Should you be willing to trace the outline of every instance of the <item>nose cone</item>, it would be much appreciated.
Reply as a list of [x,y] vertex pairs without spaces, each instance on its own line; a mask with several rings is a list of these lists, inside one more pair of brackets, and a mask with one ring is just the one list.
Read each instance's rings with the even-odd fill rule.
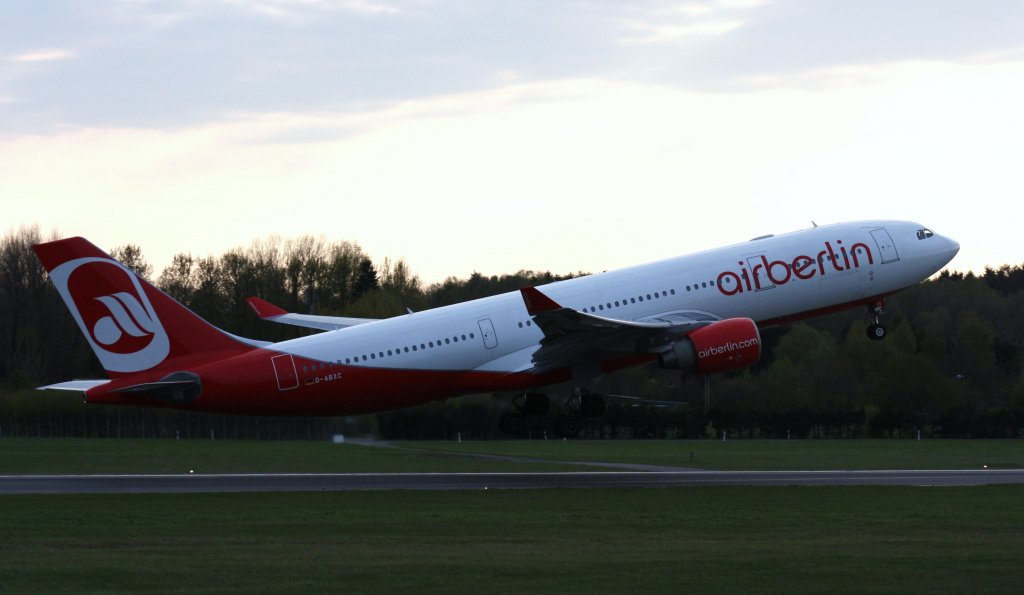
[[960,250],[960,244],[951,238],[942,235],[941,240],[943,242],[942,253],[944,257],[944,262],[947,263],[953,259]]

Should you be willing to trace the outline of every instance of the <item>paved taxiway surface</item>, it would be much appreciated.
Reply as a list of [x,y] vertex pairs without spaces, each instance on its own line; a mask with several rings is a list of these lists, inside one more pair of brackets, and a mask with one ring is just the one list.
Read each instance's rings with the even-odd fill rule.
[[834,471],[751,471],[607,472],[487,473],[368,473],[346,474],[245,474],[0,476],[0,494],[149,493],[197,493],[289,491],[507,489],[712,486],[737,485],[759,486],[772,485],[865,485],[954,486],[1024,483],[1024,469],[984,469],[980,470]]

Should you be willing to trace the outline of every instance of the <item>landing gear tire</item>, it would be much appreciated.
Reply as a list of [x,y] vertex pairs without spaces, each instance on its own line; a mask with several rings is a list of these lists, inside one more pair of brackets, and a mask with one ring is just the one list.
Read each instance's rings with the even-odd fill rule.
[[887,329],[883,326],[879,324],[873,324],[867,327],[867,335],[869,339],[876,341],[883,340],[887,335]]
[[499,428],[502,433],[507,434],[519,435],[525,433],[526,429],[526,419],[522,414],[511,412],[505,412],[499,419]]
[[601,395],[590,393],[581,395],[579,406],[581,415],[587,418],[600,417],[604,415],[607,409],[605,400]]
[[560,414],[554,418],[554,431],[557,436],[564,438],[574,438],[578,437],[582,429],[581,418],[575,415]]

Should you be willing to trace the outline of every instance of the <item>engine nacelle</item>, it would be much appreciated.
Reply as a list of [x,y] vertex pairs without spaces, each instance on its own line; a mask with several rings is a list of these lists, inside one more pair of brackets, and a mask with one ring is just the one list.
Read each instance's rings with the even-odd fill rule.
[[712,374],[736,370],[751,366],[759,359],[761,351],[761,338],[756,324],[750,318],[733,318],[716,322],[698,329],[682,339],[672,344],[668,350],[659,356],[659,364],[665,369],[680,369],[702,375]]

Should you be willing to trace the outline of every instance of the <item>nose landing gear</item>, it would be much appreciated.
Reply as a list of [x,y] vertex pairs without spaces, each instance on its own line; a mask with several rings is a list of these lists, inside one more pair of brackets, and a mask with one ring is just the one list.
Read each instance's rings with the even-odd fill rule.
[[868,338],[875,341],[883,340],[887,335],[887,328],[881,324],[879,317],[884,311],[885,303],[881,298],[868,306],[869,313],[872,317],[872,324],[866,328]]

